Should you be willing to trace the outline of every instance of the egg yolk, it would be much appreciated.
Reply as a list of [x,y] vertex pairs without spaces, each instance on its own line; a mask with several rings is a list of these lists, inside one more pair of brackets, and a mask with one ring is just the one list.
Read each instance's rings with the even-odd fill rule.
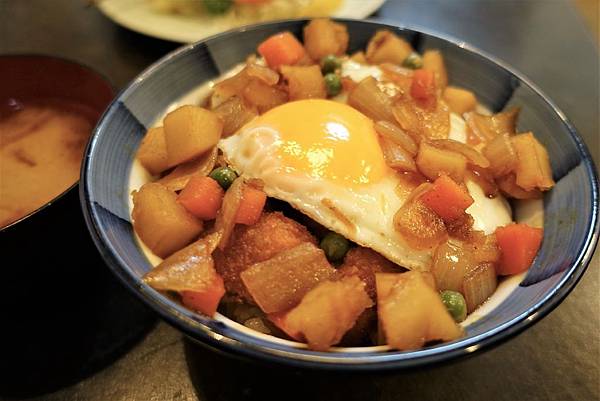
[[310,99],[290,102],[270,110],[249,124],[253,127],[267,126],[279,133],[278,157],[287,171],[291,170],[303,173],[315,179],[325,179],[350,184],[364,184],[376,181],[385,174],[386,166],[372,121],[360,112],[347,105],[329,100]]

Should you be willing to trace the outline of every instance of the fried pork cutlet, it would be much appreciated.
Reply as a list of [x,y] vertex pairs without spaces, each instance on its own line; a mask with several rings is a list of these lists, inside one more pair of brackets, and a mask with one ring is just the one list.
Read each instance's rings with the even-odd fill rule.
[[357,275],[366,285],[365,289],[373,301],[376,301],[375,273],[381,272],[398,273],[404,271],[404,269],[380,255],[380,254],[368,248],[362,247],[358,247],[350,250],[347,254],[343,263],[338,270],[338,274],[344,276]]
[[236,294],[249,303],[254,304],[253,299],[246,289],[239,274],[253,264],[270,259],[278,253],[292,248],[304,242],[310,242],[316,245],[316,240],[304,226],[278,212],[264,213],[258,222],[252,226],[236,225],[230,241],[225,251],[216,250],[213,255],[217,272],[223,277],[227,291]]

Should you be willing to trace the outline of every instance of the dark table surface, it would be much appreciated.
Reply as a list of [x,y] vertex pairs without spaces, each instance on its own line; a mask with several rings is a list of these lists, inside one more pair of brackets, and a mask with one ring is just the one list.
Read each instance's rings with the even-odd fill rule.
[[[94,321],[85,320],[77,340],[58,350],[30,340],[5,345],[13,349],[19,360],[8,361],[0,354],[1,377],[0,397],[8,399],[63,400],[236,400],[240,399],[409,400],[564,400],[590,401],[600,399],[600,321],[599,258],[597,252],[585,276],[566,300],[540,323],[499,347],[466,360],[420,371],[372,375],[345,375],[320,372],[304,372],[251,364],[195,346],[184,339],[181,334],[156,318],[123,289],[106,270],[95,272],[103,296],[96,300]],[[599,159],[599,61],[597,44],[571,2],[560,0],[493,1],[489,0],[389,0],[374,17],[388,22],[426,27],[457,37],[499,57],[527,75],[553,99],[577,127],[598,163]],[[122,88],[145,67],[179,45],[133,33],[116,25],[83,0],[0,0],[0,54],[31,53],[57,55],[90,65],[108,77],[117,89]],[[0,331],[9,329],[10,322],[3,321]]]

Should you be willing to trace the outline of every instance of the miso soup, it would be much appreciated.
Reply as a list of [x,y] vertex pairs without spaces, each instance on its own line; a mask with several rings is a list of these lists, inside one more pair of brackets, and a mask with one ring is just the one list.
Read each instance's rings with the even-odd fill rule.
[[58,99],[39,100],[28,102],[11,99],[8,104],[3,104],[0,114],[0,227],[5,226],[31,213],[62,193],[79,179],[80,165],[84,149],[94,124],[98,117],[98,113],[89,107],[69,100]]

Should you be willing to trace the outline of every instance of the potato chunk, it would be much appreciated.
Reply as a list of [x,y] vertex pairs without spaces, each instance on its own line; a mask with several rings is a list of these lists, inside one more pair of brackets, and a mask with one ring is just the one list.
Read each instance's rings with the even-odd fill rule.
[[138,150],[137,156],[142,164],[151,174],[156,175],[167,169],[169,165],[165,137],[163,127],[156,127],[148,130],[142,141]]
[[451,111],[461,115],[464,113],[474,110],[477,104],[476,98],[473,92],[465,89],[453,86],[447,86],[443,93],[443,97],[449,107]]
[[281,71],[288,83],[289,96],[290,100],[295,100],[315,98],[326,98],[326,89],[320,67],[317,64],[312,66],[282,66]]
[[352,328],[358,318],[365,309],[372,306],[372,302],[365,290],[365,285],[358,277],[352,276],[343,278],[338,281],[330,281],[322,282],[305,295],[300,304],[289,312],[285,319],[285,326],[293,333],[300,333],[306,340],[311,349],[324,351],[341,340],[344,334]]
[[203,223],[190,214],[176,201],[177,195],[159,183],[148,183],[142,186],[140,190],[133,193],[133,201],[134,205],[132,213],[134,229],[144,243],[158,256],[163,258],[184,247],[200,234],[203,228]]
[[377,32],[369,42],[366,51],[366,57],[369,63],[374,64],[379,64],[388,62],[400,65],[413,51],[411,45],[406,41],[390,31],[382,30]]
[[437,87],[444,89],[447,85],[448,81],[448,77],[445,65],[442,54],[439,50],[427,50],[423,55],[423,68],[427,70],[433,71],[436,79]]
[[261,309],[266,313],[274,313],[289,309],[298,304],[306,293],[320,282],[325,280],[334,274],[335,270],[328,262],[322,250],[309,242],[305,242],[291,249],[279,253],[272,258],[262,262],[254,264],[241,273],[241,278],[247,289]]
[[223,122],[215,113],[197,106],[187,105],[179,108],[167,114],[163,121],[166,145],[168,157],[169,165],[174,166],[192,159],[199,156],[217,144],[221,136],[223,128]]
[[435,147],[425,142],[422,142],[416,160],[416,164],[420,172],[428,178],[434,180],[443,174],[449,175],[453,179],[458,182],[462,182],[463,180],[467,165],[467,159],[462,155],[456,152]]
[[313,19],[304,29],[304,46],[308,54],[313,60],[318,61],[324,57],[331,54],[337,55],[341,55],[345,53],[348,45],[349,37],[347,29],[344,25],[334,22],[328,19]]
[[455,323],[442,302],[439,295],[421,273],[414,271],[398,274],[396,281],[390,289],[389,274],[376,273],[376,281],[378,293],[378,315],[385,339],[391,347],[401,350],[408,350],[421,348],[427,341],[438,340],[449,341],[459,338],[462,334],[462,329]]

